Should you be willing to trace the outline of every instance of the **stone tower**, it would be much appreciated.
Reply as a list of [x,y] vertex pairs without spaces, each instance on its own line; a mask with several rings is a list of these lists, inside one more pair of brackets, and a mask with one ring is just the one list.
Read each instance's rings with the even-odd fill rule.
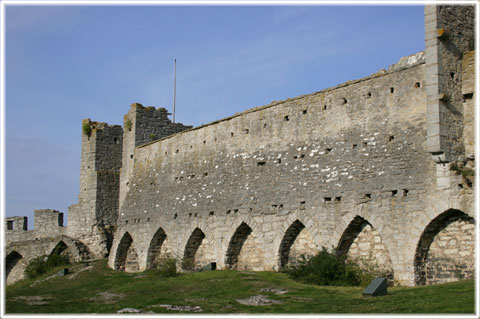
[[110,248],[118,214],[118,199],[119,181],[122,153],[122,145],[123,131],[121,126],[97,122],[93,122],[89,119],[83,119],[82,124],[82,142],[80,184],[80,193],[78,197],[78,203],[69,207],[68,222],[68,235],[79,239],[91,248],[93,256],[100,257],[106,256]]
[[165,137],[190,128],[193,126],[187,126],[180,123],[172,123],[168,117],[169,114],[165,108],[156,108],[152,106],[144,107],[139,103],[133,103],[129,111],[124,117],[123,148],[122,166],[120,174],[120,184],[119,205],[120,209],[129,189],[129,181],[134,165],[134,151],[136,147]]

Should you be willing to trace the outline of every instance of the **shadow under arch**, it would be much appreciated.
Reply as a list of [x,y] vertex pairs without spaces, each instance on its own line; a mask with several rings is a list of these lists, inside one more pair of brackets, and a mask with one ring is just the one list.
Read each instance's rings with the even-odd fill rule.
[[231,269],[235,269],[237,265],[239,256],[243,246],[248,237],[252,232],[252,228],[243,221],[237,228],[230,241],[226,254],[226,260],[225,264],[227,268]]
[[204,239],[206,237],[204,233],[201,229],[196,227],[190,236],[186,244],[185,248],[182,262],[182,266],[183,270],[191,271],[195,270],[195,258],[196,254]]
[[125,232],[120,241],[118,245],[114,265],[114,269],[117,270],[129,272],[135,272],[139,270],[138,256],[135,249],[131,235],[127,232]]
[[286,267],[289,261],[290,250],[298,236],[302,231],[305,227],[305,225],[297,219],[292,223],[286,231],[283,237],[279,247],[279,266],[281,270]]
[[157,262],[159,262],[159,258],[161,257],[161,252],[162,246],[165,241],[167,238],[167,236],[165,232],[162,227],[159,227],[159,228],[154,235],[151,240],[147,254],[147,260],[146,267],[149,268],[154,268]]
[[393,284],[394,276],[393,267],[389,252],[381,236],[373,226],[363,217],[356,215],[344,231],[336,248],[336,254],[344,256],[356,262],[360,268],[371,273],[376,276],[386,277],[391,285]]
[[[459,210],[453,209],[449,209],[436,217],[427,225],[421,235],[416,248],[414,264],[414,279],[415,285],[424,285],[428,284],[427,279],[427,272],[434,272],[434,270],[427,271],[427,263],[430,258],[430,251],[433,244],[440,232],[447,229],[450,225],[453,229],[456,223],[475,224],[475,219]],[[450,263],[453,268],[449,271],[451,276],[455,277],[458,270],[456,266],[457,263],[463,263],[467,260],[455,260],[454,258],[448,258],[445,256],[436,256],[435,260],[431,260],[432,264],[436,262],[442,262],[442,268],[448,268]],[[465,236],[465,232],[460,229],[458,231],[463,236]],[[471,240],[472,250],[474,249],[474,239]],[[474,264],[473,253],[472,256],[471,264]],[[474,228],[472,228],[472,236],[474,236]],[[448,277],[448,274],[444,274],[443,277]],[[459,259],[460,256],[455,256]],[[464,265],[460,268],[465,268]]]
[[11,272],[23,257],[21,254],[16,251],[12,251],[7,255],[5,263],[5,268],[6,272],[5,279],[8,280],[8,277]]

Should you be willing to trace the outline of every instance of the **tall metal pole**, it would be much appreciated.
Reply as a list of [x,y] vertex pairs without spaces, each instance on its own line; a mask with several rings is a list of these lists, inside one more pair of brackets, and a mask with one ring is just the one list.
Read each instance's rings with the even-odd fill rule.
[[173,105],[173,123],[175,123],[175,112],[176,96],[176,58],[174,61],[174,88]]

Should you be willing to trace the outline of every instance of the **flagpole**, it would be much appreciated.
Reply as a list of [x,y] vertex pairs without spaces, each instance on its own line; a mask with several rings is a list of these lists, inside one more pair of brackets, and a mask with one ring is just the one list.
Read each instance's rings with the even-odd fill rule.
[[176,96],[176,58],[174,61],[174,88],[173,105],[173,121],[171,122],[175,123],[175,114]]

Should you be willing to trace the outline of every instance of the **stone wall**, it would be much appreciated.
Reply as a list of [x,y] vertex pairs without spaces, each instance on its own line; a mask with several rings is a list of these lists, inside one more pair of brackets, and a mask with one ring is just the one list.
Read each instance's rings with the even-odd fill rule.
[[[128,230],[136,247],[139,269],[146,268],[146,257],[153,234],[161,227],[168,236],[180,239],[171,243],[174,255],[181,260],[185,255],[186,244],[192,233],[192,225],[206,225],[199,228],[212,242],[214,260],[220,268],[261,269],[280,269],[282,256],[293,247],[294,255],[311,254],[314,248],[337,246],[344,228],[336,239],[332,234],[353,211],[365,217],[376,229],[382,227],[389,230],[378,235],[385,244],[385,261],[403,259],[402,239],[409,223],[419,216],[413,213],[422,210],[435,176],[435,166],[425,148],[426,127],[425,123],[426,99],[424,88],[424,67],[422,54],[417,54],[390,68],[365,78],[312,94],[254,109],[230,118],[174,135],[166,139],[136,148],[130,186],[120,213],[116,239]],[[289,218],[304,215],[300,220],[312,241],[306,244],[302,235],[281,244],[290,225],[284,225]],[[409,281],[397,273],[399,280]]]

